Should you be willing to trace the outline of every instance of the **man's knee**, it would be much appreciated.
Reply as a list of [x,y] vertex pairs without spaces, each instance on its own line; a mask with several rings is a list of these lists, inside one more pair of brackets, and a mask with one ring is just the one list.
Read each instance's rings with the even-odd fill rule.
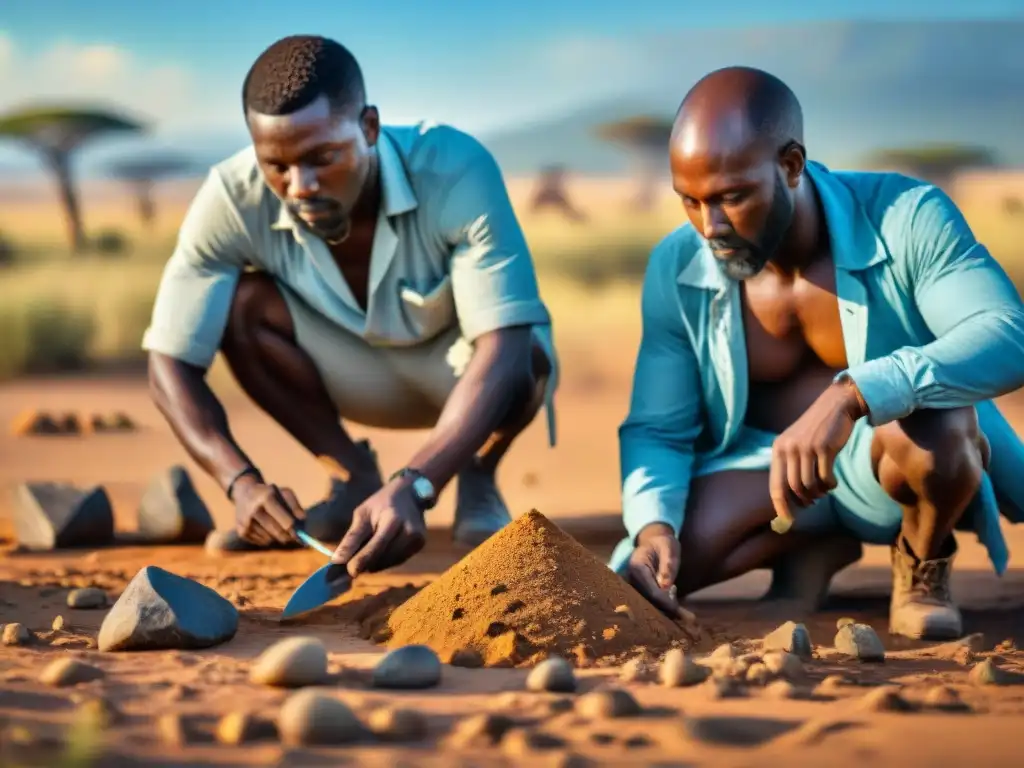
[[954,502],[968,500],[978,491],[988,460],[989,444],[980,430],[976,410],[972,407],[944,410],[921,410],[899,421],[876,428],[872,449],[872,460],[879,483],[890,496],[902,504],[911,505],[922,499],[944,505],[961,506]]
[[222,343],[222,351],[229,355],[232,351],[250,348],[259,343],[258,338],[260,331],[268,329],[291,338],[293,331],[290,313],[278,286],[271,276],[262,272],[248,272],[240,276],[232,301]]

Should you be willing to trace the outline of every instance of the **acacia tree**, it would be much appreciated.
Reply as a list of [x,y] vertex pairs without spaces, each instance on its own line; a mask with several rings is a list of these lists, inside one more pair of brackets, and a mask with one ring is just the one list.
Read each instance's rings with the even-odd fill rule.
[[74,152],[91,140],[113,133],[135,133],[144,130],[143,125],[129,118],[106,110],[68,107],[51,107],[26,109],[0,115],[0,137],[16,140],[38,152],[49,170],[54,174],[65,215],[69,241],[73,251],[79,253],[85,250],[87,244],[84,232],[78,195],[72,171],[72,159]]
[[115,178],[128,184],[136,197],[138,215],[144,227],[151,227],[155,220],[156,214],[153,190],[156,183],[161,180],[194,172],[199,166],[187,158],[174,154],[155,154],[131,158],[123,158],[109,164],[108,171]]
[[658,182],[667,164],[668,145],[673,123],[672,119],[647,115],[641,115],[598,125],[594,131],[599,138],[622,147],[630,156],[639,184],[635,205],[639,210],[650,210],[656,198]]
[[949,144],[914,147],[882,149],[868,155],[867,165],[876,169],[900,172],[942,187],[949,185],[957,173],[969,168],[979,168],[992,167],[998,163],[993,151],[983,147]]

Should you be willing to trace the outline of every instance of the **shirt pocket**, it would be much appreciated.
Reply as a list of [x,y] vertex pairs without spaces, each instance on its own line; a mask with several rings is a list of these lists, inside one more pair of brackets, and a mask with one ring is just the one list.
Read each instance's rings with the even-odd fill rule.
[[427,340],[451,328],[456,320],[453,289],[450,275],[445,275],[438,283],[425,292],[421,292],[407,284],[400,285],[399,290],[400,305],[403,319],[410,332],[419,340]]

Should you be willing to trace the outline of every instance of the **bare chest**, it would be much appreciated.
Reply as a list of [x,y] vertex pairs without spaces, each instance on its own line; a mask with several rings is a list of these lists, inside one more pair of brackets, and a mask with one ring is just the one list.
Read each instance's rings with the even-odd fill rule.
[[374,227],[358,227],[353,230],[349,238],[339,245],[330,247],[330,252],[334,262],[361,309],[366,313],[368,305],[369,287],[374,231]]

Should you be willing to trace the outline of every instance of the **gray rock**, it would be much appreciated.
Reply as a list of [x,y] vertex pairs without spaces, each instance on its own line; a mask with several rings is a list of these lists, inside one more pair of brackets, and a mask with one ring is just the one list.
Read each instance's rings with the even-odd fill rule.
[[68,548],[107,546],[114,541],[114,523],[112,506],[105,489],[99,486],[86,490],[64,483],[39,482],[22,484],[17,488],[14,519],[16,534],[19,544],[28,550],[41,551]]
[[835,635],[834,647],[840,652],[863,661],[872,662],[885,661],[885,650],[880,639],[874,629],[867,624],[844,624]]
[[422,740],[427,735],[427,725],[426,718],[420,713],[413,710],[388,707],[382,707],[371,712],[367,719],[367,724],[371,732],[380,740],[391,742],[410,742]]
[[98,647],[102,651],[197,649],[210,647],[225,642],[234,636],[238,627],[238,611],[230,602],[208,587],[155,566],[147,566],[140,570],[128,585],[104,619],[98,637]]
[[990,685],[1001,686],[1019,684],[1024,683],[1024,675],[1004,669],[991,659],[986,659],[972,667],[968,677],[973,684],[981,686]]
[[143,540],[154,543],[202,543],[215,526],[210,512],[198,493],[187,471],[183,466],[177,465],[154,476],[142,497],[138,510],[138,532]]
[[589,719],[598,719],[632,717],[640,714],[642,710],[635,698],[626,690],[619,688],[609,688],[590,692],[580,697],[575,706],[576,711],[582,716]]
[[12,646],[26,645],[31,642],[33,635],[25,626],[20,623],[15,622],[3,625],[2,640],[3,645]]
[[784,651],[794,654],[802,660],[809,660],[812,656],[812,646],[811,639],[806,627],[802,624],[789,621],[779,627],[763,639],[763,651]]
[[348,706],[339,700],[312,689],[305,689],[290,696],[281,707],[278,717],[277,726],[282,742],[290,746],[315,745],[332,745],[350,743],[359,739],[364,732],[362,725]]
[[780,676],[789,680],[797,680],[803,673],[803,664],[795,654],[781,651],[774,651],[765,654],[763,658],[763,662],[772,675]]
[[69,592],[67,598],[67,603],[68,607],[81,610],[98,609],[105,608],[108,603],[108,598],[107,594],[104,590],[94,587],[86,587],[84,588],[74,589]]
[[323,683],[327,676],[327,653],[323,644],[318,638],[298,636],[284,639],[268,647],[256,660],[250,671],[250,681],[258,684],[282,687],[299,687]]
[[72,658],[65,657],[54,660],[43,669],[39,677],[41,683],[55,687],[61,687],[74,685],[99,679],[104,676],[103,671],[96,667],[76,660]]
[[624,683],[641,682],[648,682],[652,677],[652,671],[650,666],[644,658],[638,657],[630,660],[623,664],[619,673],[619,680]]
[[418,689],[436,686],[441,681],[442,665],[436,653],[425,645],[409,645],[391,651],[382,658],[373,670],[372,683],[374,687],[393,689]]
[[508,717],[500,714],[481,713],[475,715],[471,715],[459,721],[454,728],[449,738],[450,745],[456,748],[481,748],[495,745],[503,738],[506,733],[514,727],[514,721]]
[[576,691],[576,677],[573,669],[564,658],[553,656],[536,665],[529,674],[526,680],[526,688],[531,691],[542,692],[542,691],[568,693]]
[[699,684],[705,681],[710,674],[710,670],[696,663],[679,648],[670,650],[666,653],[659,670],[659,680],[664,687],[687,687]]

